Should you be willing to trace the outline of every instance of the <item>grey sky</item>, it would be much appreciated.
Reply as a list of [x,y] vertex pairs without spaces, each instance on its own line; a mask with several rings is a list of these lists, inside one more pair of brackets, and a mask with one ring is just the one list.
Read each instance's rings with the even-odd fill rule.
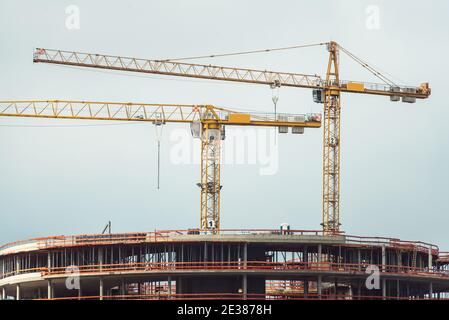
[[[219,0],[171,1],[49,1],[0,0],[0,99],[67,99],[173,103],[208,103],[225,107],[272,111],[271,89],[262,86],[103,72],[31,63],[33,48],[41,47],[149,58],[164,58],[258,49],[335,40],[354,53],[394,76],[397,81],[413,85],[428,81],[433,89],[430,99],[412,104],[390,103],[388,98],[345,94],[342,99],[342,144],[341,209],[343,228],[349,234],[393,237],[433,242],[449,250],[447,184],[449,174],[447,169],[449,137],[447,91],[449,22],[447,1],[278,1],[223,1]],[[150,125],[137,124],[78,127],[93,122],[0,118],[0,239],[1,243],[38,236],[99,232],[110,218],[115,232],[124,232],[197,227],[199,218],[198,165],[174,165],[169,162],[170,132],[180,127],[167,125],[162,136],[162,189],[156,190],[156,144],[154,128]],[[280,166],[276,175],[261,176],[256,165],[224,165],[222,171],[222,228],[277,228],[280,223],[288,222],[296,229],[319,229],[321,220],[321,184],[322,130],[307,130],[303,136],[278,136]],[[221,58],[203,61],[209,63],[324,75],[327,60],[326,49],[318,47],[280,53]],[[281,88],[278,108],[282,112],[322,112],[322,106],[313,104],[310,90]],[[343,79],[375,81],[367,72],[342,55],[341,70]],[[68,30],[65,25],[67,5],[77,5],[80,10],[80,30]],[[379,6],[379,28],[373,30],[366,27],[368,5]],[[24,127],[24,125],[41,126],[72,125],[68,127]]]

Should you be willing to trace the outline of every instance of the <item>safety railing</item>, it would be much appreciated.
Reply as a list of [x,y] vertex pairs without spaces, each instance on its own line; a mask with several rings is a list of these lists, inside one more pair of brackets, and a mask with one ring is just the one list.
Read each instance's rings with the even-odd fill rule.
[[[120,243],[129,244],[136,244],[140,243],[172,241],[179,236],[188,236],[201,235],[216,236],[231,235],[235,236],[242,235],[254,236],[267,235],[298,236],[324,236],[323,231],[319,230],[290,230],[268,229],[227,229],[211,231],[209,230],[190,229],[186,230],[164,230],[148,232],[110,234],[101,234],[62,236],[55,236],[43,238],[38,238],[10,243],[0,247],[0,255],[9,254],[19,252],[22,247],[30,244],[35,250],[62,247],[94,245],[107,245]],[[336,237],[341,236],[342,244],[355,245],[383,245],[400,249],[414,250],[424,252],[430,252],[437,256],[439,252],[438,246],[419,241],[405,241],[393,238],[377,237],[368,237],[345,235],[341,233],[333,235],[326,235],[329,237],[335,236]]]
[[37,267],[33,268],[29,268],[16,270],[10,272],[0,273],[0,279],[23,274],[40,273],[40,275],[42,275],[47,272],[48,272],[48,268],[46,267]]
[[[309,294],[299,293],[295,294],[287,293],[269,294],[271,293],[261,294],[225,293],[205,293],[189,294],[167,293],[157,293],[155,294],[129,294],[123,295],[83,296],[61,297],[49,299],[35,299],[38,300],[97,300],[101,299],[106,300],[282,300],[286,299],[293,300],[436,300],[437,298],[426,297],[422,298],[412,297],[383,296],[365,295],[337,294],[327,294],[307,293]],[[437,300],[449,300],[446,298],[441,298]]]
[[428,253],[430,249],[430,252],[434,255],[439,255],[439,250],[438,246],[428,243],[420,241],[406,241],[394,238],[373,237],[353,236],[346,236],[346,244],[375,245],[384,245],[388,247],[392,247],[396,249],[409,250],[414,251],[412,250]]
[[328,262],[300,262],[292,261],[288,262],[242,261],[233,262],[224,261],[220,262],[140,262],[113,264],[96,264],[76,266],[76,270],[71,266],[47,268],[43,267],[28,269],[24,269],[2,274],[0,278],[4,278],[16,275],[39,272],[41,276],[73,275],[75,271],[80,274],[108,273],[112,272],[135,273],[158,273],[195,271],[199,272],[204,271],[229,271],[292,272],[310,271],[334,273],[349,273],[354,274],[358,272],[364,274],[368,267],[372,268],[377,267],[380,273],[413,276],[429,276],[449,279],[449,271],[395,265],[385,265],[338,263]]
[[[405,274],[413,276],[423,276],[421,275],[449,278],[449,271],[441,271],[433,269],[394,265],[385,265],[359,264],[324,262],[299,262],[295,261],[283,262],[250,261],[246,262],[242,261],[221,261],[219,262],[140,262],[113,264],[96,264],[76,266],[76,272],[82,274],[118,272],[151,272],[155,273],[160,272],[183,271],[244,271],[248,270],[253,271],[288,271],[293,272],[298,271],[305,271],[355,273],[359,272],[364,274],[368,267],[372,268],[377,267],[379,272],[389,274]],[[34,272],[40,272],[43,276],[52,275],[50,276],[59,275],[73,274],[74,270],[72,266],[50,268],[45,267],[25,269],[3,274],[4,277]]]
[[[412,93],[410,92],[415,93],[420,92],[421,87],[411,86],[403,86],[405,85],[398,86],[380,83],[366,82],[360,82],[363,83],[365,89],[369,90],[380,91],[390,92],[392,91],[400,93]],[[344,80],[340,80],[339,85],[340,83],[340,86],[345,88],[349,83],[353,83],[353,81]]]

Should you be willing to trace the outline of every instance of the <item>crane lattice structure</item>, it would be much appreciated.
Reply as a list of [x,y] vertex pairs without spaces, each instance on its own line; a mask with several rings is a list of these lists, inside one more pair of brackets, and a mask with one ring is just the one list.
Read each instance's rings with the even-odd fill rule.
[[[125,71],[164,75],[227,81],[290,87],[312,89],[315,102],[324,104],[323,164],[322,223],[323,231],[328,234],[340,233],[340,147],[341,143],[340,130],[341,103],[340,99],[341,93],[351,93],[386,96],[390,97],[390,101],[400,101],[411,103],[429,97],[431,91],[427,82],[415,87],[398,85],[362,60],[335,42],[332,41],[316,45],[325,45],[329,54],[325,79],[317,75],[228,67],[180,62],[190,58],[164,60],[144,59],[67,51],[37,48],[34,53],[34,62]],[[355,81],[345,81],[340,79],[339,60],[340,50],[382,81],[383,83],[371,83]],[[267,50],[260,50],[246,53],[262,52]],[[213,56],[204,56],[192,58],[215,57]]]
[[201,182],[197,184],[201,190],[200,213],[200,230],[215,231],[220,229],[220,192],[221,188],[220,177],[220,156],[221,142],[225,137],[225,126],[280,127],[286,128],[291,127],[293,133],[303,133],[305,128],[319,128],[321,124],[321,114],[284,114],[279,118],[275,118],[273,114],[243,113],[225,108],[221,108],[211,105],[154,104],[57,100],[27,100],[25,101],[0,101],[0,116],[38,118],[96,120],[137,121],[151,122],[157,125],[162,125],[168,123],[185,123],[190,124],[193,137],[201,139]]

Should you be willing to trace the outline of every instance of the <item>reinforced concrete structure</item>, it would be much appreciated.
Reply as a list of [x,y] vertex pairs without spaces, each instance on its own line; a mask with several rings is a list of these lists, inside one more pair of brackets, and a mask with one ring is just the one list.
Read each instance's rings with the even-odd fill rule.
[[326,235],[321,231],[281,230],[222,230],[214,232],[192,229],[118,234],[104,234],[48,237],[16,242],[0,247],[0,291],[2,299],[239,299],[439,299],[449,298],[449,253],[441,252],[437,246],[421,242],[387,238],[341,235]]

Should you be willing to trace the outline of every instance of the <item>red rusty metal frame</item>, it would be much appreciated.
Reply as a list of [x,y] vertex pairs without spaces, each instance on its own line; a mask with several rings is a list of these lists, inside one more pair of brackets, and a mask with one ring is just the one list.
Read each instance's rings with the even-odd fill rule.
[[[153,232],[141,232],[114,234],[84,234],[68,236],[54,236],[30,239],[6,244],[0,247],[0,251],[22,245],[35,243],[38,249],[46,249],[58,247],[63,247],[93,245],[105,245],[121,243],[128,244],[170,241],[172,236],[181,235],[187,235],[193,230],[157,230]],[[393,238],[379,237],[368,237],[345,235],[343,233],[340,235],[345,237],[345,243],[341,245],[383,245],[400,249],[406,249],[427,252],[430,248],[433,255],[438,255],[439,251],[438,246],[420,241],[405,241]],[[313,230],[294,230],[282,231],[278,229],[223,229],[216,232],[214,235],[242,235],[261,234],[284,235],[323,235],[323,231]],[[210,231],[194,229],[200,235],[213,235]],[[12,251],[5,254],[15,253]]]
[[[35,300],[98,300],[101,298],[107,300],[161,300],[243,300],[276,300],[280,299],[303,300],[432,300],[428,298],[423,299],[406,297],[388,296],[361,296],[355,295],[351,296],[347,295],[325,294],[318,295],[317,293],[311,293],[309,292],[306,297],[303,293],[291,294],[286,293],[270,294],[247,294],[245,295],[241,293],[213,293],[185,294],[167,293],[145,294],[116,295],[110,296],[105,295],[101,297],[99,296],[82,296],[64,297],[48,299],[43,298]],[[445,298],[437,300],[449,300]]]
[[[311,271],[337,273],[365,273],[366,268],[373,265],[368,263],[362,264],[334,263],[330,262],[299,262],[295,261],[287,262],[244,261],[230,262],[140,262],[116,264],[101,264],[83,265],[77,266],[80,274],[88,275],[90,274],[118,272],[139,273],[151,273],[177,271],[208,271],[212,270],[219,271],[242,271],[246,270],[263,272],[264,271]],[[376,265],[379,269],[381,274],[391,275],[422,276],[436,277],[445,279],[449,279],[449,271],[439,271],[406,266],[390,265]],[[67,267],[56,267],[48,269],[46,266],[40,268],[24,269],[4,274],[3,278],[15,275],[37,272],[41,272],[41,276],[48,276],[67,275]]]

